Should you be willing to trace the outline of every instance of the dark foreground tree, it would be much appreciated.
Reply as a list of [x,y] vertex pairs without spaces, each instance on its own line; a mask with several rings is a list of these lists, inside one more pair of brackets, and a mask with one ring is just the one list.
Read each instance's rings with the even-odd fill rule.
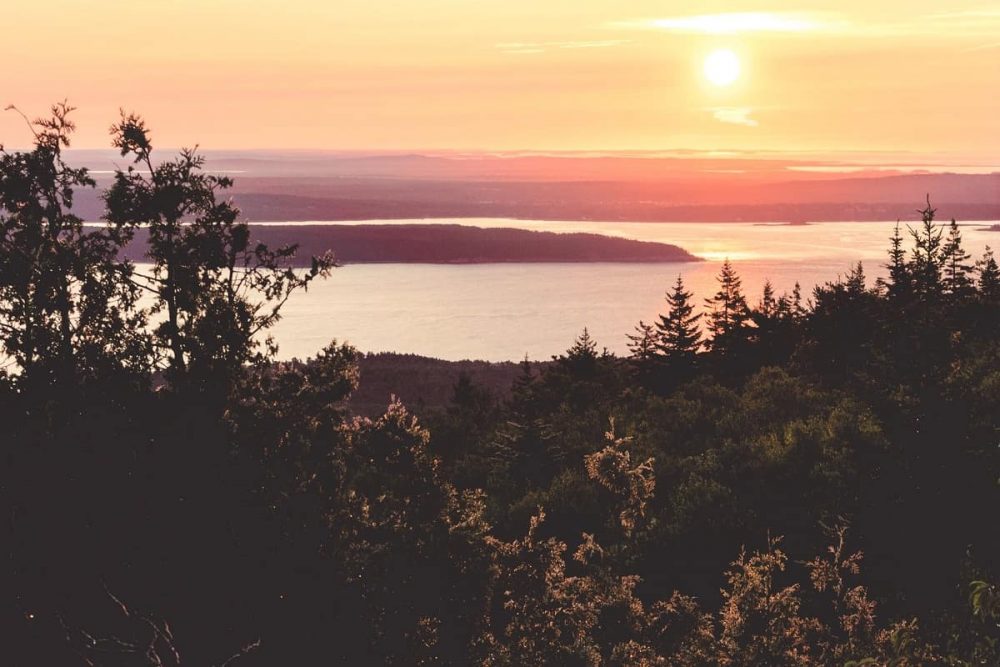
[[691,302],[692,294],[685,289],[682,278],[679,274],[672,291],[666,295],[668,310],[666,314],[660,316],[660,320],[656,325],[659,336],[658,345],[659,352],[670,362],[688,368],[693,364],[702,344],[699,326],[700,314],[694,313],[694,307]]
[[991,248],[987,246],[983,257],[977,264],[978,279],[977,286],[983,299],[994,304],[1000,303],[1000,269]]
[[928,196],[926,207],[919,211],[921,218],[920,227],[908,229],[914,242],[909,267],[909,272],[913,280],[914,289],[924,300],[933,299],[940,295],[942,285],[941,281],[945,263],[943,229],[935,223],[936,209],[932,207]]
[[948,234],[946,242],[942,250],[942,255],[944,267],[943,278],[943,285],[946,292],[954,299],[968,296],[974,285],[973,281],[970,275],[974,268],[970,255],[963,249],[961,232],[956,222],[953,218],[948,229]]
[[126,169],[116,171],[114,183],[105,195],[108,220],[115,225],[132,228],[142,226],[148,235],[148,257],[153,267],[149,275],[138,275],[139,283],[154,296],[153,315],[162,314],[162,320],[153,332],[157,346],[165,356],[168,380],[187,389],[204,389],[234,376],[244,364],[264,361],[276,351],[272,338],[261,338],[279,318],[281,307],[295,291],[306,288],[312,279],[326,275],[334,265],[332,255],[314,258],[310,271],[294,272],[286,262],[297,251],[294,245],[274,249],[251,240],[248,224],[238,221],[239,212],[232,202],[218,197],[233,184],[230,178],[204,172],[204,158],[187,148],[176,157],[156,164],[149,130],[140,116],[124,113],[111,130],[114,146],[134,163]]
[[62,102],[51,109],[51,116],[28,123],[34,137],[34,148],[28,152],[0,152],[0,342],[4,356],[16,362],[16,383],[37,391],[61,389],[70,394],[83,380],[105,379],[121,371],[138,375],[145,371],[147,344],[143,331],[145,316],[137,307],[138,290],[131,282],[133,267],[116,256],[131,234],[129,227],[115,224],[104,228],[85,228],[81,219],[72,213],[75,189],[95,186],[86,169],[67,166],[62,150],[69,146],[74,125],[70,117],[73,108]]
[[742,282],[730,261],[726,258],[717,278],[719,289],[713,297],[705,301],[710,310],[708,314],[708,330],[711,335],[708,344],[710,349],[722,356],[737,354],[743,350],[748,340],[751,318],[750,311],[742,291]]

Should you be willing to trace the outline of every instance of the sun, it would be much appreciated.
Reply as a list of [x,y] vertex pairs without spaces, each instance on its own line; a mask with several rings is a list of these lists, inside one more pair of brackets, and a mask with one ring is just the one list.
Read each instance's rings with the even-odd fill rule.
[[714,51],[707,56],[703,65],[703,71],[709,82],[716,86],[723,87],[733,84],[739,77],[741,69],[740,62],[736,54],[728,49],[720,49]]

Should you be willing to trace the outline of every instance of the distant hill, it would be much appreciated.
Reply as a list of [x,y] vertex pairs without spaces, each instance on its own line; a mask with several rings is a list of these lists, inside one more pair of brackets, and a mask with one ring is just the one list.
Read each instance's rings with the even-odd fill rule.
[[[308,267],[311,257],[332,250],[339,261],[345,263],[491,263],[514,262],[667,262],[700,261],[697,257],[674,245],[639,241],[595,234],[542,232],[505,228],[484,228],[460,225],[416,224],[384,225],[331,225],[251,225],[251,239],[275,246],[296,243],[300,245],[295,265]],[[141,231],[125,253],[131,259],[142,262],[146,236]]]
[[[1000,165],[914,164],[912,156],[897,156],[884,165],[812,156],[741,153],[723,156],[703,152],[643,153],[616,156],[451,154],[430,155],[276,151],[218,151],[206,153],[208,169],[235,177],[231,194],[244,219],[253,222],[328,221],[482,217],[551,220],[734,222],[770,222],[800,219],[811,221],[919,220],[914,203],[929,193],[941,219],[1000,221]],[[115,151],[69,151],[71,163],[92,168],[99,189],[83,189],[77,192],[73,212],[89,221],[99,220],[105,210],[99,191],[111,183],[111,172],[121,160]]]
[[[358,360],[361,379],[359,388],[352,396],[349,402],[350,410],[355,414],[373,416],[383,413],[392,396],[398,397],[411,409],[420,414],[428,410],[444,409],[452,398],[455,385],[463,373],[476,385],[485,389],[498,399],[506,399],[516,378],[522,374],[521,364],[513,362],[459,361],[452,362],[410,354],[386,353],[369,353]],[[550,362],[533,363],[532,367],[536,373]]]

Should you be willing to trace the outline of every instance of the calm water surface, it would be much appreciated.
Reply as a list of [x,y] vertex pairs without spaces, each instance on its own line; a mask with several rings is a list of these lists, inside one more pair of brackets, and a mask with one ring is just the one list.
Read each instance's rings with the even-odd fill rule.
[[[332,339],[349,342],[364,351],[400,351],[447,359],[515,360],[524,358],[545,359],[566,350],[585,326],[601,345],[616,353],[626,353],[626,336],[640,319],[650,321],[664,309],[664,293],[680,273],[699,304],[716,290],[715,276],[723,259],[729,256],[739,272],[750,303],[758,302],[763,281],[769,278],[779,294],[800,282],[806,295],[815,286],[847,273],[855,262],[862,261],[871,282],[885,271],[881,268],[894,223],[822,223],[800,226],[735,223],[627,223],[530,221],[497,219],[438,220],[434,222],[573,232],[589,232],[675,244],[708,261],[691,263],[628,264],[623,263],[438,265],[414,264],[349,265],[336,270],[328,280],[312,284],[308,293],[296,295],[285,307],[283,319],[273,330],[282,358],[311,356]],[[987,244],[1000,247],[1000,233],[982,231],[987,222],[962,225],[966,249],[978,259]],[[422,221],[368,221],[376,223],[428,223]]]

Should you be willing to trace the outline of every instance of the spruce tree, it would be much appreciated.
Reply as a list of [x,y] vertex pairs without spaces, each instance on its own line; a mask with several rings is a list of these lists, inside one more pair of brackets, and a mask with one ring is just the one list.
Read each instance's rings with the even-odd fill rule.
[[807,310],[803,302],[801,294],[801,286],[797,280],[793,289],[791,300],[791,309],[793,320],[801,320],[807,314]]
[[806,310],[802,302],[801,287],[800,283],[796,282],[791,294],[785,293],[777,300],[775,311],[776,317],[780,320],[794,323],[800,321],[806,314]]
[[765,279],[762,292],[761,300],[751,314],[752,319],[756,327],[756,340],[768,343],[773,336],[776,325],[780,321],[782,308],[787,310],[788,304],[785,298],[780,299],[776,298],[773,286],[769,279]]
[[685,290],[682,278],[679,274],[673,290],[667,294],[668,311],[666,315],[661,315],[656,327],[658,335],[658,348],[661,354],[668,359],[677,360],[692,360],[701,347],[701,334],[697,325],[701,315],[693,312],[694,308],[691,303],[692,293]]
[[772,284],[769,279],[765,279],[763,287],[761,301],[756,311],[765,318],[771,318],[775,316],[777,312],[777,302]]
[[591,336],[588,329],[584,328],[582,334],[576,338],[571,348],[562,356],[552,357],[556,362],[572,376],[579,378],[592,377],[597,371],[599,358],[603,355],[598,352],[596,343]]
[[947,239],[942,251],[944,270],[944,288],[950,295],[959,297],[967,294],[973,289],[973,283],[970,274],[974,267],[969,263],[971,256],[963,249],[961,234],[956,221],[952,218]]
[[534,383],[536,376],[533,371],[531,362],[527,353],[519,365],[522,373],[513,382],[512,393],[515,397],[524,392],[528,391]]
[[635,333],[626,335],[629,341],[628,346],[630,353],[630,358],[642,364],[648,363],[656,357],[658,350],[658,338],[656,326],[640,321],[635,328]]
[[909,267],[916,290],[924,297],[940,294],[942,288],[941,275],[944,267],[943,248],[943,230],[938,226],[934,224],[936,209],[932,208],[928,197],[927,206],[919,212],[921,216],[921,226],[916,229],[910,228],[910,233],[914,240],[914,247]]
[[906,256],[906,252],[903,248],[903,241],[898,220],[897,221],[893,235],[890,239],[889,262],[886,267],[889,271],[889,279],[887,285],[889,296],[898,298],[910,293],[912,289],[912,278]]
[[1000,303],[1000,269],[991,248],[987,245],[982,259],[977,263],[978,281],[978,287],[980,294],[985,300],[995,303]]
[[598,356],[597,347],[596,343],[590,335],[588,328],[585,327],[581,335],[576,338],[573,345],[567,352],[567,357],[574,360],[583,359],[596,360]]
[[852,270],[844,284],[849,294],[857,296],[864,293],[866,286],[866,277],[864,273],[863,264],[859,261]]
[[710,308],[708,328],[712,335],[709,345],[713,350],[729,351],[747,338],[750,311],[742,291],[742,282],[730,261],[726,258],[718,277],[719,289],[712,299],[706,299],[706,303]]

